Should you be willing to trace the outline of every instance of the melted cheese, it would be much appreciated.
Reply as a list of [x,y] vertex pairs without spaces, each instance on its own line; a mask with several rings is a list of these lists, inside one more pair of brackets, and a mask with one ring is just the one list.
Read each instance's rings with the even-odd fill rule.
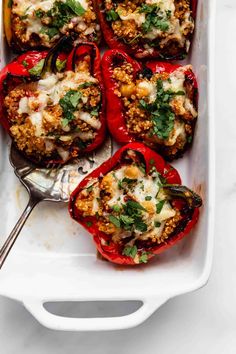
[[[22,20],[27,24],[26,31],[26,40],[29,40],[32,33],[37,33],[42,37],[46,35],[40,33],[43,25],[40,19],[35,15],[35,11],[41,10],[45,12],[49,11],[53,8],[54,4],[57,0],[40,0],[42,1],[34,0],[14,0],[13,3],[12,12],[21,17],[28,16]],[[84,9],[87,10],[89,6],[87,0],[80,0],[79,2]],[[71,21],[79,23],[83,18],[75,15],[75,16]],[[94,30],[94,28],[90,27],[85,35],[92,33]],[[66,0],[61,0],[61,2],[66,2]]]
[[147,90],[149,98],[150,103],[151,102],[154,102],[156,98],[157,92],[156,84],[148,81],[142,81],[138,83],[137,87],[143,89]]
[[154,4],[158,6],[162,12],[167,11],[171,11],[172,15],[174,13],[175,9],[174,0],[146,0],[146,4],[151,5],[149,4]]
[[[34,97],[22,97],[19,102],[19,106],[18,111],[19,114],[27,113],[31,121],[35,128],[35,135],[39,137],[46,133],[45,132],[42,126],[43,118],[45,114],[44,110],[47,106],[49,101],[54,105],[58,104],[60,99],[71,89],[77,90],[79,85],[80,85],[87,81],[97,83],[97,80],[88,73],[66,71],[64,75],[64,79],[60,80],[60,75],[49,73],[47,73],[43,79],[39,80],[37,88],[38,96]],[[93,128],[98,130],[101,126],[100,121],[96,117],[92,117],[89,113],[85,112],[80,112],[78,111],[74,114],[79,118],[84,121]],[[92,139],[94,136],[92,132],[85,133],[80,132],[76,135],[82,139],[80,140],[86,141]],[[72,139],[69,136],[68,139]],[[86,78],[88,80],[83,80]],[[48,117],[51,118],[52,116]]]
[[[34,0],[23,0],[25,1],[19,0],[14,0],[13,3],[13,13],[14,13],[20,16],[26,15],[30,15],[33,16],[35,11],[37,10],[48,11],[52,8],[54,4],[54,3],[59,0],[40,0],[42,1]],[[88,8],[88,4],[87,0],[80,0],[79,2],[84,9],[87,10]],[[66,0],[61,0],[61,2],[66,2]]]
[[[121,188],[119,184],[124,178],[129,178],[130,172],[127,175],[127,167],[124,166],[116,170],[108,173],[104,178],[106,183],[105,184],[109,191],[110,198],[105,203],[111,208],[115,206],[123,207],[121,206],[126,203],[127,197],[141,204],[146,210],[142,212],[142,217],[148,228],[147,232],[143,233],[137,230],[135,231],[136,235],[142,235],[142,238],[147,238],[159,235],[163,230],[166,220],[175,216],[176,212],[171,206],[162,190],[160,191],[160,182],[158,174],[155,173],[151,176],[143,174],[140,170],[135,177],[134,182],[126,188]],[[93,198],[94,198],[92,214],[97,210],[97,204],[95,201],[98,197],[99,186],[97,183],[96,188],[93,184]],[[156,206],[162,199],[166,200],[160,213],[156,213]],[[160,227],[155,227],[155,222],[161,223]],[[122,237],[130,236],[125,231]],[[145,199],[148,195],[148,201]]]
[[145,14],[143,13],[135,12],[126,14],[126,15],[123,14],[123,10],[118,5],[117,9],[117,13],[118,11],[119,16],[123,21],[132,20],[136,23],[138,27],[141,27],[144,22],[145,22],[146,18]]

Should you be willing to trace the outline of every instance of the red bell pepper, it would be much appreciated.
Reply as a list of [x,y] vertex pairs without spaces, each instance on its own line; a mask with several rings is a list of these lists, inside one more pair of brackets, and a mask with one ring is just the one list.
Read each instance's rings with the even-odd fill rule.
[[[124,164],[124,154],[129,150],[136,152],[139,156],[145,168],[147,175],[154,166],[164,180],[163,188],[169,193],[169,199],[175,208],[180,211],[182,219],[173,233],[163,242],[159,244],[142,244],[136,250],[141,262],[145,263],[156,255],[161,253],[165,250],[176,244],[180,240],[187,235],[197,222],[199,214],[199,208],[202,203],[201,198],[189,189],[181,185],[181,180],[177,170],[164,161],[162,157],[141,143],[131,143],[119,149],[119,150],[109,159],[85,178],[80,183],[71,195],[69,206],[69,210],[71,217],[81,224],[93,237],[98,251],[107,260],[114,263],[128,265],[133,265],[137,264],[132,256],[124,255],[122,246],[118,243],[113,242],[110,236],[99,230],[98,226],[99,218],[94,216],[83,216],[81,212],[76,206],[76,200],[81,191],[85,189],[91,182],[91,180],[98,179],[110,172],[115,170]],[[145,255],[145,259],[142,259],[142,255]]]
[[[181,68],[181,65],[155,61],[149,61],[144,65],[131,57],[121,50],[113,49],[114,50],[109,50],[103,55],[102,64],[103,77],[106,91],[107,107],[107,122],[110,133],[119,144],[125,144],[136,141],[137,137],[130,133],[127,127],[125,115],[127,113],[121,98],[117,95],[116,91],[118,87],[118,82],[114,79],[113,74],[114,68],[127,62],[132,66],[133,70],[132,76],[134,83],[139,73],[143,74],[144,77],[146,73],[152,75],[158,73],[167,73],[169,74],[175,71],[176,69]],[[172,155],[169,154],[169,146],[164,146],[161,144],[155,143],[153,144],[149,141],[142,140],[142,142],[146,143],[156,150],[162,155],[169,160],[172,160],[182,155],[191,145],[196,119],[191,119],[188,123],[191,127],[190,138],[186,143],[183,149]],[[185,79],[188,83],[191,93],[193,104],[197,109],[198,99],[198,87],[195,75],[187,66],[185,72]]]
[[[63,35],[66,27],[66,34],[73,36],[75,40],[93,42],[98,45],[99,45],[101,38],[101,32],[98,24],[98,20],[97,16],[98,8],[97,4],[95,0],[91,0],[89,4],[89,8],[86,10],[80,7],[76,1],[70,5],[68,1],[55,2],[51,4],[51,9],[46,10],[38,4],[32,3],[32,6],[38,5],[38,8],[33,11],[31,6],[27,7],[24,16],[19,16],[19,7],[16,6],[19,1],[13,1],[3,0],[3,16],[4,30],[7,42],[14,52],[18,53],[30,50],[41,50],[53,47]],[[36,27],[29,37],[26,35],[28,26],[33,29],[32,25],[35,21],[36,24],[41,23],[41,29]],[[82,16],[85,20],[86,27],[82,30],[77,28],[78,23]],[[94,27],[94,31],[90,31],[86,34],[88,26],[91,30],[91,26]],[[44,32],[44,38],[41,37],[42,32]],[[80,17],[77,10],[81,11]],[[95,18],[90,16],[94,13]],[[17,11],[11,11],[15,9]]]
[[[98,0],[98,3],[100,10],[98,14],[104,38],[109,47],[113,49],[117,49],[125,51],[127,53],[140,59],[146,58],[150,58],[169,60],[177,60],[184,59],[187,53],[186,48],[182,48],[176,53],[172,55],[165,51],[165,47],[161,48],[157,48],[152,40],[150,49],[152,51],[146,49],[143,43],[138,41],[136,45],[133,45],[135,41],[131,41],[130,43],[125,43],[123,36],[118,37],[114,32],[111,25],[111,21],[107,21],[106,15],[107,17],[105,6],[105,0]],[[197,6],[198,0],[190,0],[191,17],[195,20],[196,16]],[[141,41],[144,39],[141,36]],[[191,35],[189,39],[191,42]],[[111,4],[114,2],[112,0]]]
[[[106,127],[105,120],[105,101],[100,65],[100,54],[96,45],[88,42],[81,43],[73,47],[71,42],[71,38],[64,36],[51,50],[39,52],[37,51],[29,51],[19,56],[3,68],[0,73],[0,122],[10,135],[11,122],[6,114],[3,102],[8,93],[22,83],[28,83],[37,81],[41,79],[45,72],[51,72],[55,73],[58,71],[56,63],[58,58],[61,62],[66,60],[64,71],[75,71],[78,64],[84,57],[89,55],[90,59],[90,74],[98,80],[101,93],[101,107],[99,112],[99,120],[102,126],[97,130],[96,135],[92,142],[80,151],[80,155],[92,151],[101,145],[105,138]],[[43,160],[39,161],[32,156],[24,155],[32,161],[41,165],[61,164],[66,162],[59,157],[53,158],[46,158]],[[43,67],[39,68],[37,75],[30,73],[31,69],[38,65],[43,58],[44,60]],[[69,158],[73,158],[73,151],[79,151],[76,147],[71,153]]]

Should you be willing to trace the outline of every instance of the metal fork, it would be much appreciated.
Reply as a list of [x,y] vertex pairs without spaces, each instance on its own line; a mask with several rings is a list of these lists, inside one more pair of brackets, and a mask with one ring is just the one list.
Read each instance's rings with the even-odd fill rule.
[[26,207],[12,231],[2,247],[0,251],[0,270],[4,263],[21,230],[34,207],[41,201],[62,202],[68,202],[69,200],[70,194],[80,181],[88,174],[111,156],[112,152],[112,146],[111,139],[109,138],[99,150],[81,158],[78,160],[74,160],[68,164],[57,167],[53,167],[49,169],[45,168],[40,168],[31,163],[15,148],[14,144],[11,145],[10,158],[10,162],[14,169],[16,175],[27,190],[29,195],[29,200]]

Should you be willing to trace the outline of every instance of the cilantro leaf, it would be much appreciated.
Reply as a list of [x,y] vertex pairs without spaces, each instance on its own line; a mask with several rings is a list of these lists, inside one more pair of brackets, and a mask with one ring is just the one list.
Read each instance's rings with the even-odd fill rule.
[[165,200],[161,200],[157,205],[156,203],[156,213],[159,214],[160,214],[165,202]]
[[109,215],[109,219],[112,224],[113,224],[118,228],[120,228],[121,224],[120,226],[120,220],[116,217],[112,215]]
[[148,254],[150,253],[146,252],[143,252],[141,256],[139,258],[139,263],[147,263],[148,261]]
[[112,10],[106,11],[106,20],[110,22],[111,21],[115,21],[119,19],[119,15],[114,9],[110,9]]
[[132,258],[136,258],[135,257],[137,254],[137,246],[133,245],[135,246],[126,246],[123,250],[122,254],[126,256],[128,256]]
[[134,209],[143,210],[141,211],[146,211],[146,210],[141,204],[137,202],[132,200],[128,200],[126,206],[127,204],[127,207]]
[[79,102],[82,96],[82,95],[79,91],[73,90],[69,90],[65,95],[64,97],[59,100],[59,103],[62,108],[64,117],[65,118],[69,121],[74,119],[74,114],[73,114],[76,110]]
[[76,0],[66,0],[65,4],[78,16],[82,16],[84,15],[86,11],[85,10],[82,6],[80,2]]

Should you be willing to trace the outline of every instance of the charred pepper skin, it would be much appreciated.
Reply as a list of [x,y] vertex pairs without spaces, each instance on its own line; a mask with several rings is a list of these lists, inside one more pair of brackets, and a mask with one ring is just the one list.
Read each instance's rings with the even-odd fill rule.
[[[161,253],[175,244],[189,234],[189,233],[197,222],[199,215],[199,208],[201,205],[201,198],[198,196],[195,203],[190,207],[188,203],[184,201],[183,196],[187,189],[181,185],[181,179],[177,170],[167,163],[166,163],[162,157],[143,144],[139,143],[130,143],[118,150],[114,155],[81,181],[77,187],[72,193],[69,204],[69,212],[72,218],[79,223],[92,235],[98,251],[105,259],[113,263],[124,265],[138,265],[134,261],[134,259],[121,253],[118,246],[111,240],[109,236],[102,232],[98,228],[98,221],[96,217],[89,216],[87,217],[83,217],[76,207],[76,200],[81,190],[87,186],[91,179],[95,179],[102,175],[106,174],[121,164],[123,154],[128,150],[132,150],[141,155],[146,166],[147,173],[155,166],[156,169],[166,181],[169,186],[174,185],[174,193],[179,188],[178,192],[182,193],[180,198],[177,197],[172,200],[172,204],[180,211],[184,209],[185,213],[184,219],[179,228],[166,241],[150,249],[142,249],[142,252],[147,250],[147,262],[156,255]],[[105,245],[104,240],[109,242],[109,244]],[[191,194],[195,199],[195,193]]]
[[[185,49],[177,55],[172,56],[166,55],[162,55],[158,50],[154,50],[151,54],[146,55],[144,54],[145,50],[141,48],[134,51],[130,46],[126,44],[115,35],[112,28],[109,23],[106,19],[106,15],[104,9],[104,0],[97,0],[99,10],[98,15],[103,35],[104,38],[108,46],[112,49],[116,49],[124,51],[130,55],[137,58],[142,59],[156,59],[169,61],[176,60],[181,60],[185,58],[186,54]],[[196,17],[198,0],[190,0],[190,6],[192,13],[192,17],[195,21]]]
[[[101,91],[102,100],[101,101],[101,108],[99,114],[99,118],[101,125],[93,142],[83,149],[81,155],[92,151],[96,149],[104,142],[106,134],[105,103],[105,94],[103,84],[100,61],[100,51],[94,43],[86,42],[78,44],[76,47],[72,47],[71,37],[63,37],[60,42],[57,43],[56,46],[48,51],[30,51],[20,55],[2,69],[0,73],[0,123],[10,136],[10,123],[5,112],[3,103],[7,93],[21,83],[26,82],[38,81],[45,70],[50,70],[51,72],[55,72],[56,59],[64,60],[67,59],[65,71],[74,71],[77,63],[86,55],[91,56],[91,65],[90,70],[91,74],[98,80]],[[24,155],[34,163],[41,166],[47,166],[63,164],[66,162],[61,159],[46,160],[38,161],[32,157],[30,157],[22,152]],[[32,76],[29,71],[43,59],[46,59],[40,76]]]
[[[151,61],[147,61],[144,66],[143,63],[134,59],[122,50],[116,49],[111,49],[105,53],[102,59],[102,69],[106,95],[107,107],[107,124],[111,134],[117,142],[121,145],[137,141],[138,140],[133,134],[129,132],[126,123],[124,107],[122,100],[116,93],[117,83],[113,76],[114,66],[120,63],[126,62],[132,66],[134,80],[140,72],[147,77],[156,73],[160,73],[165,72],[169,74],[175,71],[177,69],[182,67],[178,64],[172,64],[167,62]],[[160,144],[156,144],[156,146],[150,146],[169,161],[171,161],[177,158],[182,157],[186,150],[190,148],[192,144],[192,141],[187,141],[183,149],[179,150],[174,154],[170,156],[168,153],[168,148]],[[196,78],[193,72],[187,69],[185,72],[186,79],[188,79],[193,90],[193,103],[196,108],[198,107],[198,86]],[[196,118],[190,122],[192,130],[192,135],[193,137],[196,122]]]

